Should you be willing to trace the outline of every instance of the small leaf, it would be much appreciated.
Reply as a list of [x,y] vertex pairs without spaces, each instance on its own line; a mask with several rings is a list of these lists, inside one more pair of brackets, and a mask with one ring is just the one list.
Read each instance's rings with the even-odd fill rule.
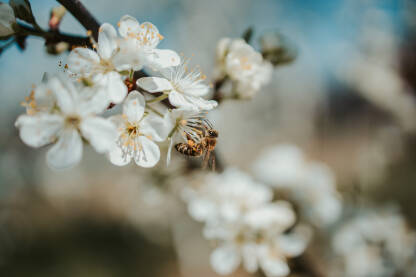
[[26,42],[27,36],[23,35],[19,35],[17,36],[16,36],[15,40],[17,44],[19,49],[21,50],[25,50],[26,46]]
[[13,10],[10,5],[9,5],[5,3],[0,3],[0,37],[6,37],[11,35],[14,33],[13,26],[14,25],[16,21],[15,16]]
[[254,32],[254,28],[250,26],[250,27],[246,29],[242,35],[242,38],[247,42],[245,43],[250,43],[252,37]]
[[45,73],[43,74],[41,82],[44,83],[46,83],[50,78],[49,74],[47,72],[43,72]]
[[32,12],[31,6],[29,1],[27,0],[10,0],[9,2],[11,7],[13,8],[15,16],[20,19],[25,21],[31,24],[36,25],[36,22]]

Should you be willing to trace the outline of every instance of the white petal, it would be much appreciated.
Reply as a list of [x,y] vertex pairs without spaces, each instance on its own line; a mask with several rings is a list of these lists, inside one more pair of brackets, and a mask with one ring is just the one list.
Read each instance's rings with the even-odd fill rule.
[[185,95],[182,94],[176,91],[171,91],[169,94],[169,99],[170,103],[176,107],[185,109],[189,110],[202,111],[206,111],[210,110],[214,108],[218,105],[216,101],[212,100],[206,100],[202,98],[198,97],[193,97]]
[[83,87],[79,94],[77,103],[76,108],[78,114],[82,116],[95,115],[104,112],[108,107],[111,102],[108,96],[108,93],[105,86],[100,85],[90,87]]
[[255,244],[254,243],[250,243],[243,246],[242,250],[243,262],[244,267],[248,272],[253,273],[257,271],[258,269],[258,265],[257,248]]
[[107,23],[103,23],[99,29],[98,44],[98,53],[100,57],[106,60],[109,60],[117,49],[117,33],[114,27]]
[[116,72],[110,72],[106,74],[106,86],[107,92],[109,99],[112,103],[118,104],[122,102],[126,96],[128,91],[127,87],[123,81],[120,75]]
[[224,59],[226,54],[227,54],[229,46],[231,42],[231,39],[229,38],[223,38],[219,40],[217,44],[216,55],[218,60],[220,61]]
[[143,58],[141,51],[138,51],[137,47],[137,41],[129,39],[126,39],[119,41],[119,50],[112,59],[112,62],[118,71],[134,69],[136,71],[142,69],[145,62],[145,58]]
[[91,72],[94,67],[100,63],[100,58],[96,52],[87,48],[80,47],[73,49],[70,53],[68,57],[68,70],[73,73],[79,74],[82,76]]
[[175,51],[166,49],[154,49],[150,54],[146,56],[146,65],[157,70],[165,68],[179,65],[181,61],[180,57]]
[[69,128],[63,130],[59,137],[58,141],[47,153],[46,157],[48,165],[52,168],[58,169],[62,169],[72,167],[80,161],[82,157],[82,141],[78,131],[73,128]]
[[42,83],[36,87],[34,93],[34,97],[36,104],[36,108],[40,110],[50,110],[54,105],[56,101],[55,95],[54,94],[47,84],[48,83]]
[[149,92],[159,92],[168,91],[173,89],[172,85],[169,80],[165,79],[166,78],[154,77],[144,77],[137,80],[137,85],[141,88]]
[[120,147],[116,146],[108,153],[108,155],[107,156],[112,164],[119,166],[123,166],[129,164],[131,160],[131,156],[129,155],[123,156],[123,154]]
[[74,113],[76,108],[76,103],[75,103],[77,96],[77,92],[71,80],[66,77],[62,75],[57,75],[59,76],[54,77],[49,80],[48,84],[53,92],[57,101],[57,103],[62,112],[66,114]]
[[267,277],[280,277],[287,276],[290,272],[290,270],[286,262],[279,258],[272,255],[269,255],[264,257],[263,256],[260,260],[261,267]]
[[255,209],[247,212],[245,216],[244,220],[246,224],[255,228],[267,229],[271,227],[278,228],[283,231],[289,227],[294,223],[295,219],[295,215],[289,203],[281,200],[273,203],[269,203]]
[[117,130],[115,125],[109,120],[99,117],[92,116],[94,117],[88,117],[81,122],[80,128],[83,136],[87,139],[97,152],[102,153],[108,152],[114,147],[115,141],[117,137]]
[[139,27],[139,22],[133,17],[129,15],[124,15],[120,20],[118,23],[118,30],[121,36],[124,37],[128,37],[130,32],[131,35],[132,34],[137,34],[139,31],[140,25]]
[[185,96],[185,98],[190,105],[197,108],[199,110],[203,110],[207,111],[217,107],[218,103],[216,101],[212,100],[206,100],[202,98],[198,97],[195,97]]
[[149,22],[145,22],[141,24],[139,29],[138,38],[142,44],[149,48],[155,48],[158,44],[161,38],[161,37],[158,30],[156,26]]
[[22,115],[17,118],[15,125],[20,131],[19,135],[23,142],[28,145],[32,147],[40,147],[45,145],[54,141],[56,135],[63,125],[63,118],[57,115],[45,114],[37,114],[34,116]]
[[312,228],[306,225],[298,224],[295,229],[290,232],[292,233],[287,234],[283,234],[277,238],[277,242],[279,249],[283,252],[285,256],[294,257],[299,255],[304,252],[312,236]]
[[190,86],[186,88],[185,93],[192,96],[199,97],[206,95],[209,91],[209,87],[204,83],[200,82],[196,83],[194,83]]
[[172,105],[176,107],[192,109],[193,108],[197,109],[197,107],[193,107],[193,105],[188,102],[187,99],[185,99],[184,95],[176,91],[171,91],[169,94],[169,101]]
[[157,164],[160,158],[160,151],[158,146],[152,141],[146,137],[142,136],[141,135],[138,139],[139,143],[142,147],[142,151],[140,151],[140,155],[136,155],[134,158],[137,165],[147,168],[152,167]]
[[204,221],[208,220],[212,217],[215,212],[216,207],[214,203],[205,199],[196,199],[194,200],[189,202],[188,207],[188,212],[192,218],[198,221]]
[[108,118],[108,120],[109,120],[118,128],[123,128],[125,125],[125,121],[122,115],[120,114],[116,114],[118,115],[114,115]]
[[12,27],[12,24],[16,21],[13,10],[10,5],[9,5],[5,3],[0,3],[0,37],[10,35],[14,33],[14,31]]
[[171,125],[169,123],[166,119],[156,115],[151,114],[151,115],[146,116],[140,126],[140,131],[147,136],[151,137],[153,141],[159,141],[157,142],[163,141],[166,139],[171,129]]
[[241,259],[239,254],[236,248],[230,245],[227,245],[216,248],[212,253],[210,258],[210,262],[215,272],[219,274],[224,275],[230,274],[236,270],[240,263]]
[[307,244],[307,241],[306,241],[301,238],[291,234],[292,235],[281,235],[278,239],[278,243],[280,248],[284,253],[287,256],[292,257],[300,255],[305,249]]
[[133,124],[139,121],[143,116],[145,108],[145,99],[143,95],[137,91],[132,91],[128,96],[125,101],[123,105],[123,112],[127,117],[128,121]]

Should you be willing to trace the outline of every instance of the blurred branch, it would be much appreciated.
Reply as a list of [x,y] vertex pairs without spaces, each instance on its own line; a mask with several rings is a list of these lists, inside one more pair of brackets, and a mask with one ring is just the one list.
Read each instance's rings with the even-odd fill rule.
[[91,31],[93,36],[95,40],[98,40],[98,32],[100,25],[98,21],[95,18],[86,8],[79,0],[56,0],[65,7],[82,25],[86,29]]
[[292,269],[293,273],[304,274],[309,277],[322,277],[326,276],[326,275],[321,268],[320,268],[318,259],[311,253],[308,250],[305,252],[300,256],[293,259],[293,267]]
[[223,78],[218,80],[214,83],[214,91],[212,100],[214,100],[218,102],[219,105],[222,101],[224,96],[223,95],[221,92],[221,88],[225,82],[226,82],[228,78],[226,77]]

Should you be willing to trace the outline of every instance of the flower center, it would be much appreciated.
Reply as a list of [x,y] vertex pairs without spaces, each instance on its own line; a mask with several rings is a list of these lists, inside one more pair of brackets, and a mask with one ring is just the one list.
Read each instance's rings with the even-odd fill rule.
[[81,121],[80,117],[76,115],[72,115],[67,117],[66,117],[65,121],[65,125],[75,127],[73,128],[77,128],[79,125]]
[[243,70],[249,70],[253,67],[252,66],[249,62],[248,58],[245,56],[239,58],[240,66],[242,69]]

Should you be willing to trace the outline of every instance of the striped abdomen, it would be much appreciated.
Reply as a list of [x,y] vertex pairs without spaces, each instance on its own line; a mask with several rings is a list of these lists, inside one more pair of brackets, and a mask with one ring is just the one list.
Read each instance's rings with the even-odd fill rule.
[[175,145],[176,150],[181,153],[188,156],[193,156],[198,157],[196,156],[201,156],[203,152],[202,145],[200,144],[196,144],[192,146],[188,145],[190,144],[183,143],[179,143]]

